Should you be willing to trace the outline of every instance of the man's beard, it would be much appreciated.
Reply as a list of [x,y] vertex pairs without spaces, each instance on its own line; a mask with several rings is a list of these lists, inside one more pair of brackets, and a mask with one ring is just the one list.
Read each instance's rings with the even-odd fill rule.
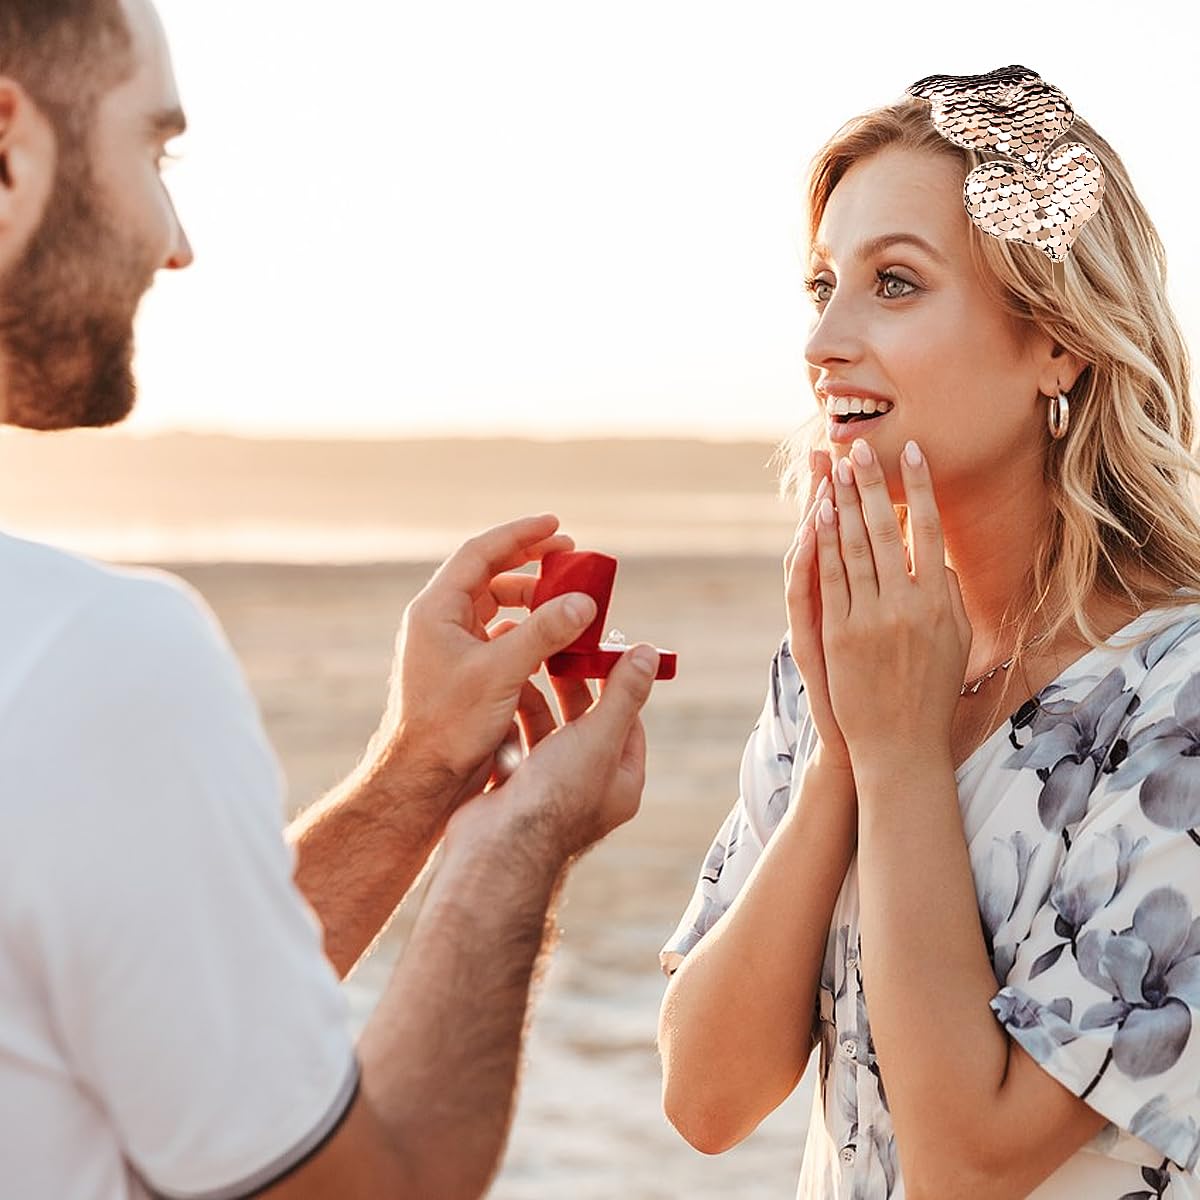
[[0,283],[0,352],[3,356],[4,419],[9,424],[40,430],[109,426],[126,418],[134,406],[137,391],[132,371],[133,321],[140,299],[152,281],[156,264],[147,263],[148,252],[122,231],[105,209],[84,146],[72,147],[63,140],[56,180],[42,221],[21,260]]

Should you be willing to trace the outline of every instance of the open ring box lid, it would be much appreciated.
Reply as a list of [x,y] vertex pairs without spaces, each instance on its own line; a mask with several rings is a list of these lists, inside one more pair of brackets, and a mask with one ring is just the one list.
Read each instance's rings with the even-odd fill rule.
[[[629,645],[601,641],[610,603],[617,567],[617,559],[604,554],[590,551],[558,551],[547,554],[542,560],[541,571],[531,602],[531,610],[557,596],[574,592],[587,593],[597,604],[597,614],[590,626],[569,647],[546,660],[550,676],[591,679],[606,678]],[[677,654],[659,649],[660,662],[656,678],[660,680],[674,679],[677,667]]]

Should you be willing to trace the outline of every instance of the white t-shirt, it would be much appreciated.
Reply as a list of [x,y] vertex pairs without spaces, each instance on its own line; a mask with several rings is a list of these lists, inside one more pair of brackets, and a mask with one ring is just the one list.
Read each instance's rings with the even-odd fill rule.
[[243,676],[212,615],[186,586],[163,573],[116,570],[0,534],[0,1195],[25,1200],[132,1200],[143,1197],[239,1197],[285,1174],[332,1133],[352,1102],[359,1078],[344,999],[322,947],[318,924],[292,882],[293,857],[282,836],[282,779]]

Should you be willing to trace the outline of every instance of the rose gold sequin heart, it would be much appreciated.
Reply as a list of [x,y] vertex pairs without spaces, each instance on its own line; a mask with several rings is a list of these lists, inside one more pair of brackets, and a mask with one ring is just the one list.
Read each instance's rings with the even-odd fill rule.
[[1005,162],[989,162],[970,172],[964,184],[964,198],[968,214],[980,229],[993,236],[1035,245],[1055,261],[1064,261],[1079,230],[1100,208],[1104,185],[1103,169],[1094,153],[1082,144],[1072,143],[1056,148],[1047,158],[1040,172]]
[[1071,127],[1075,114],[1065,95],[1027,68],[1011,67],[974,77],[932,76],[913,85],[909,93],[931,101],[931,119],[941,135],[956,144],[981,153],[997,153],[1020,160],[1037,168],[1050,145]]

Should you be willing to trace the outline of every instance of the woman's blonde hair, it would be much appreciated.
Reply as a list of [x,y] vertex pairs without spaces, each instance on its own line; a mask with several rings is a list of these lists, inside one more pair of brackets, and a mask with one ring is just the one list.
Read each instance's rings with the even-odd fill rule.
[[[1166,296],[1166,263],[1162,244],[1115,150],[1085,122],[1077,118],[1069,136],[1094,150],[1107,176],[1101,210],[1082,228],[1065,263],[1057,267],[1033,246],[1003,241],[970,225],[972,256],[985,285],[1016,320],[1030,323],[1088,364],[1069,394],[1070,424],[1066,438],[1056,442],[1046,433],[1045,475],[1052,517],[1037,543],[1025,594],[1015,598],[1006,617],[1020,645],[1045,628],[1051,637],[1071,625],[1090,646],[1102,643],[1085,612],[1086,601],[1098,590],[1111,597],[1125,596],[1140,609],[1184,604],[1197,598],[1176,593],[1200,585],[1200,506],[1192,487],[1200,468],[1193,451],[1194,421],[1190,402],[1188,354]],[[813,242],[832,192],[850,167],[885,148],[895,147],[947,155],[960,163],[964,176],[984,159],[945,140],[932,125],[926,101],[908,99],[851,120],[816,154],[808,181],[808,234]],[[796,492],[806,476],[808,449],[828,447],[821,414],[784,445],[784,488]]]

